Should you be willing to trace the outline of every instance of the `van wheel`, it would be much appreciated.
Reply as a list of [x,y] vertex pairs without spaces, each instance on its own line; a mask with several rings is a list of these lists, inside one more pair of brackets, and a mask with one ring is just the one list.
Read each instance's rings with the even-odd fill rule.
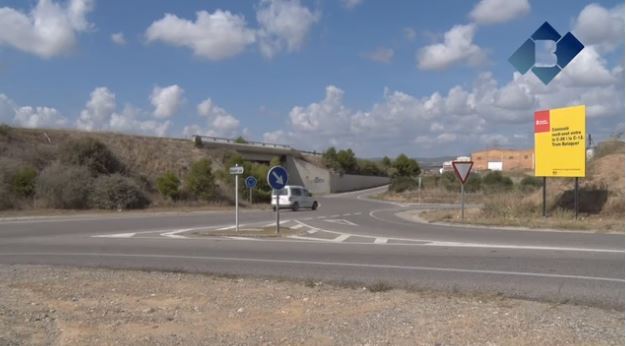
[[298,211],[299,207],[299,206],[298,202],[294,202],[296,203],[293,203],[292,208],[293,211]]
[[312,205],[312,210],[316,210],[318,207],[318,203],[315,201]]

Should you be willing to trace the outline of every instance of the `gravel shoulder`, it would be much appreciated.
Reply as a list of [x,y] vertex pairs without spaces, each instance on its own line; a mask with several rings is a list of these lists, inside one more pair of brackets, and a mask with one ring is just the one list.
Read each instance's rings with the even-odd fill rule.
[[0,267],[0,345],[68,345],[125,344],[140,345],[169,344],[266,344],[342,345],[347,344],[439,345],[538,345],[624,345],[624,312],[574,305],[560,305],[490,296],[469,296],[427,292],[384,291],[385,285],[372,286],[372,290],[360,287],[345,288],[312,281],[291,282],[250,278],[234,278],[195,274],[17,265]]

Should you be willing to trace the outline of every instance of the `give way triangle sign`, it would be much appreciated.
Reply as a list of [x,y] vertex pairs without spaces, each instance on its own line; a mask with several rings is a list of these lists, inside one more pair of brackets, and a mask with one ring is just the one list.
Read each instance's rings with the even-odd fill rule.
[[463,185],[467,181],[470,172],[473,165],[473,161],[453,161],[452,164],[453,167],[456,175]]

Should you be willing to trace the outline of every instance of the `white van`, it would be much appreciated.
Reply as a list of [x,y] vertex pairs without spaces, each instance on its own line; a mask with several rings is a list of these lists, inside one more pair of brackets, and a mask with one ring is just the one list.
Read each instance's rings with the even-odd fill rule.
[[272,195],[271,204],[274,210],[276,210],[276,197],[277,191],[279,198],[279,208],[290,208],[294,211],[296,211],[300,208],[310,208],[315,211],[319,205],[310,192],[302,186],[291,185],[287,185],[282,189],[272,191]]

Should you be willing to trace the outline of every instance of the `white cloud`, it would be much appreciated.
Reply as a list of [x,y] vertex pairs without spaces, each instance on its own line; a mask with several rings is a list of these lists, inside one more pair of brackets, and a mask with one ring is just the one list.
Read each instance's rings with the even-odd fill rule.
[[65,7],[50,0],[39,0],[36,6],[27,14],[9,7],[0,7],[0,45],[6,45],[45,58],[66,54],[75,47],[77,39],[77,33],[86,31],[91,28],[91,24],[87,21],[86,16],[93,8],[93,0],[70,0]]
[[153,90],[149,100],[155,108],[153,115],[158,118],[168,118],[175,114],[183,100],[183,96],[184,90],[176,84],[163,88],[156,86]]
[[86,105],[85,109],[81,111],[80,116],[77,120],[76,126],[80,129],[90,131],[96,130],[101,128],[108,122],[109,118],[116,108],[116,99],[114,94],[106,87],[98,87],[91,92],[90,98]]
[[116,112],[117,104],[115,94],[105,87],[98,87],[91,92],[90,98],[85,107],[76,121],[76,128],[88,131],[109,130],[160,136],[165,136],[171,124],[170,120],[162,122],[151,120],[144,120],[140,119],[147,116],[147,113],[129,105],[125,106],[121,113]]
[[34,106],[19,106],[7,96],[3,94],[0,94],[0,123],[4,123],[11,124],[22,127],[33,128],[59,127],[66,126],[67,120],[59,111],[54,108],[42,106],[32,107]]
[[481,0],[470,13],[470,18],[479,24],[493,24],[506,22],[516,18],[518,18],[529,13],[530,7],[528,0]]
[[183,133],[185,136],[198,135],[203,135],[219,137],[235,137],[240,133],[239,129],[240,123],[238,119],[216,104],[209,98],[201,102],[197,107],[198,114],[202,117],[206,118],[207,122],[207,126],[205,130],[200,125],[195,124],[184,127]]
[[352,9],[362,4],[363,0],[341,0],[342,6],[348,9]]
[[586,46],[595,45],[602,52],[614,50],[618,46],[624,44],[624,33],[625,29],[624,22],[624,4],[620,4],[609,10],[598,4],[593,3],[588,5],[581,11],[574,24],[574,33]]
[[172,45],[190,48],[196,56],[212,60],[221,60],[239,54],[249,45],[255,42],[255,32],[248,28],[243,16],[233,14],[228,11],[217,10],[211,14],[203,10],[196,13],[196,22],[181,18],[173,14],[167,14],[161,19],[152,23],[146,31],[146,36],[149,42],[160,41]]
[[127,42],[125,37],[123,33],[122,32],[118,32],[111,35],[111,39],[115,44],[120,45],[125,45]]
[[475,25],[469,24],[467,25],[457,25],[453,27],[445,33],[443,42],[430,45],[424,47],[419,50],[417,55],[418,63],[418,68],[425,70],[439,70],[444,69],[453,65],[463,63],[471,65],[476,65],[485,60],[485,54],[482,49],[473,43],[473,39],[476,29]]
[[66,124],[66,120],[56,109],[48,107],[37,107],[25,106],[17,109],[15,116],[15,123],[23,127],[33,128],[52,127],[61,127]]
[[285,49],[290,52],[298,50],[304,42],[306,37],[314,23],[318,21],[320,17],[319,13],[313,12],[306,7],[301,5],[299,0],[262,0],[256,15],[260,27],[258,31],[259,45],[262,54],[266,57],[270,58],[279,52]]
[[608,62],[600,57],[593,47],[573,60],[568,67],[547,86],[531,73],[523,75],[515,72],[511,80],[502,84],[498,83],[490,73],[482,73],[470,87],[458,85],[451,88],[445,93],[436,92],[425,96],[414,96],[400,91],[385,89],[382,100],[365,109],[349,109],[344,102],[344,91],[332,85],[326,87],[325,96],[320,100],[304,106],[295,106],[290,110],[288,126],[264,133],[263,137],[265,141],[282,143],[305,149],[322,150],[331,145],[342,147],[351,147],[361,156],[377,156],[407,152],[422,155],[459,154],[495,145],[519,147],[532,147],[532,118],[535,111],[579,104],[587,105],[587,129],[597,138],[608,135],[607,130],[622,126],[624,115],[624,69],[621,62],[617,66],[609,67]]
[[363,56],[368,59],[376,62],[385,63],[390,63],[393,58],[394,54],[394,50],[390,48],[380,47],[372,51],[364,54]]

